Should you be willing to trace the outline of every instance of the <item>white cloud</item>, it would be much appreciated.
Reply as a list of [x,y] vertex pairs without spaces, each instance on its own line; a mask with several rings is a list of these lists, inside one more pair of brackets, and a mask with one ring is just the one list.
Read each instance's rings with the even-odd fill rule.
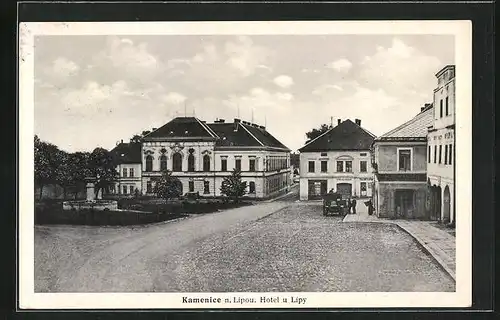
[[319,73],[320,71],[321,70],[315,69],[303,68],[301,71],[301,72],[306,73]]
[[55,76],[61,79],[61,80],[65,80],[67,78],[76,74],[80,69],[80,67],[74,62],[63,57],[58,57],[57,59],[53,61],[52,67],[45,72],[49,72],[49,76]]
[[225,51],[224,51],[228,58],[226,64],[239,71],[242,76],[248,76],[253,74],[257,68],[265,62],[272,53],[269,49],[254,44],[251,38],[246,36],[240,36],[234,41],[228,41],[225,45]]
[[105,49],[94,56],[93,63],[94,67],[111,66],[115,68],[116,73],[125,74],[129,77],[133,77],[145,79],[150,77],[159,72],[160,62],[156,56],[149,52],[147,44],[145,43],[134,44],[131,40],[127,38],[111,37],[108,41]]
[[294,84],[293,78],[289,77],[291,76],[283,75],[281,75],[275,78],[274,78],[273,82],[277,85],[283,88],[285,88],[289,87]]
[[339,72],[342,72],[347,73],[352,67],[352,63],[348,60],[343,58],[329,63],[326,66]]
[[418,98],[416,104],[422,104],[432,99],[432,93],[436,84],[434,75],[442,66],[438,58],[426,54],[406,44],[395,37],[388,48],[378,47],[376,53],[371,56],[366,56],[361,65],[360,78],[364,85],[371,88],[382,88],[387,92],[393,95],[406,96],[410,99]]
[[183,95],[179,93],[175,92],[170,92],[162,97],[162,100],[167,103],[172,104],[182,104],[187,98]]

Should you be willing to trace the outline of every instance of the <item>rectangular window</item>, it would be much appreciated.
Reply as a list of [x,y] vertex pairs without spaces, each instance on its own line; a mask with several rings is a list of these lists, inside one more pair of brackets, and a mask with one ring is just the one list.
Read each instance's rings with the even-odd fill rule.
[[123,194],[127,194],[127,186],[123,186]]
[[431,146],[428,146],[428,163],[431,163]]
[[367,156],[367,153],[360,153],[360,156]]
[[367,183],[365,182],[361,182],[360,185],[360,191],[362,192],[366,192],[367,188]]
[[254,172],[255,170],[255,166],[256,160],[254,159],[250,159],[249,162],[249,171]]
[[204,194],[208,194],[210,192],[209,189],[209,181],[204,181]]
[[130,192],[130,194],[134,194],[134,186],[130,186],[129,188]]
[[448,145],[445,145],[445,149],[444,160],[444,164],[447,165],[448,163]]
[[327,153],[321,153],[322,158],[323,157],[326,157],[327,155]]
[[327,172],[327,166],[328,162],[326,161],[321,161],[321,172]]
[[352,161],[345,161],[345,168],[346,166],[345,171],[348,172],[353,172],[352,169]]
[[122,171],[122,175],[123,177],[127,177],[127,168],[123,168]]
[[309,161],[308,164],[308,172],[313,173],[315,172],[315,162],[313,161]]
[[194,181],[189,181],[188,184],[189,192],[194,192]]
[[443,101],[441,98],[440,103],[440,118],[444,117],[443,116]]
[[146,192],[148,193],[152,193],[153,189],[152,191],[152,185],[151,181],[147,181]]
[[337,161],[337,172],[343,172],[344,170],[343,161]]
[[447,117],[449,114],[449,99],[447,96],[445,99],[445,113]]
[[129,171],[129,175],[130,177],[134,177],[134,168],[130,168]]
[[439,156],[438,154],[439,159],[438,163],[441,164],[442,162],[442,145],[439,145]]
[[398,149],[398,154],[399,168],[398,166],[399,171],[411,171],[411,150],[407,149],[401,149],[399,151]]
[[221,159],[221,171],[227,171],[227,159]]
[[434,163],[437,163],[437,145],[435,145],[434,148]]
[[235,162],[235,168],[239,171],[241,171],[241,159],[236,159]]
[[360,172],[367,172],[367,161],[360,161]]
[[452,165],[450,164],[452,164],[452,153],[453,155],[452,151],[453,147],[452,149],[452,144],[450,144],[448,150],[449,155],[448,156],[448,164]]

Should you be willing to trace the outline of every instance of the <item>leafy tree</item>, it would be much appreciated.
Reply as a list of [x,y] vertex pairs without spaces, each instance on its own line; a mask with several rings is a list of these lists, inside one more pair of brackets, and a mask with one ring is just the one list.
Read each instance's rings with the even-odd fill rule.
[[97,148],[89,155],[88,168],[88,172],[90,176],[95,179],[95,194],[98,195],[100,189],[104,189],[109,186],[113,184],[117,179],[119,174],[116,169],[116,163],[112,153],[107,150],[103,148]]
[[56,182],[57,170],[59,163],[57,158],[60,151],[55,145],[45,142],[41,141],[38,136],[35,135],[34,140],[34,173],[35,183],[40,187],[39,192],[39,198],[42,199],[43,190],[43,186]]
[[161,177],[156,182],[154,189],[154,193],[160,198],[167,200],[180,197],[182,194],[182,185],[180,181],[176,176],[172,176],[172,172],[168,170],[164,170]]
[[322,124],[319,128],[315,128],[310,131],[306,133],[307,141],[308,142],[316,138],[322,134],[332,128],[330,126],[326,124]]
[[240,198],[246,194],[247,183],[242,181],[241,176],[241,172],[235,168],[232,172],[231,176],[225,177],[222,182],[221,189],[220,187],[221,193],[239,203]]
[[73,188],[75,200],[77,198],[78,192],[80,189],[85,187],[85,178],[91,175],[89,168],[90,153],[86,152],[77,152],[69,154],[68,159],[68,164],[67,168],[71,178],[71,185],[75,188]]
[[63,189],[63,196],[66,200],[67,188],[73,184],[72,169],[70,155],[66,152],[59,149],[56,153],[56,160],[58,165],[55,169],[55,180]]

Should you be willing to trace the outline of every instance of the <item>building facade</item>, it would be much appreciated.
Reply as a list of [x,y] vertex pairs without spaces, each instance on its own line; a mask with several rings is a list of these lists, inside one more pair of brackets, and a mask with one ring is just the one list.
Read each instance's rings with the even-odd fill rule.
[[426,104],[414,118],[383,135],[375,139],[373,145],[373,158],[375,178],[373,200],[375,212],[378,217],[392,218],[429,219],[427,196],[428,189],[426,180],[427,164],[427,127],[432,124],[433,112],[433,104]]
[[361,127],[361,120],[357,119],[353,122],[349,119],[341,122],[339,118],[337,126],[333,127],[315,139],[309,142],[300,149],[300,200],[317,200],[324,194],[332,190],[353,197],[370,197],[372,193],[373,177],[371,162],[371,145],[375,136]]
[[427,179],[430,197],[430,208],[432,216],[446,223],[455,223],[455,191],[454,187],[455,173],[455,65],[448,65],[439,71],[436,75],[438,85],[434,91],[434,105],[433,122],[429,125],[427,138],[428,140]]
[[123,139],[112,151],[113,154],[118,163],[116,169],[119,178],[113,186],[111,186],[109,192],[113,194],[118,194],[126,196],[134,195],[141,192],[142,186],[142,168],[140,160],[141,144],[138,142],[123,143]]
[[[241,171],[242,180],[247,182],[247,192],[246,197],[257,198],[267,198],[287,190],[291,183],[290,150],[282,144],[261,126],[237,119],[232,123],[227,123],[223,120],[218,120],[213,123],[207,123],[194,117],[178,117],[147,135],[143,137],[138,161],[135,165],[140,167],[141,173],[138,184],[142,195],[154,196],[154,186],[164,170],[170,170],[174,176],[180,180],[183,194],[190,193],[197,193],[202,197],[217,197],[222,196],[220,189],[224,178],[230,176],[234,168]],[[121,178],[120,183],[126,182]]]

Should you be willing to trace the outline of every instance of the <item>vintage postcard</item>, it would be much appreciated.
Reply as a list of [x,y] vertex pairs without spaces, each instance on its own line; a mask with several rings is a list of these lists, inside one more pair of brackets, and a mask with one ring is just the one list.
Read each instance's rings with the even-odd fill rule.
[[19,200],[19,296],[21,309],[156,309],[452,307],[470,307],[472,298],[471,193],[472,28],[470,21],[368,21],[268,22],[210,22],[20,23],[19,48],[20,195]]

